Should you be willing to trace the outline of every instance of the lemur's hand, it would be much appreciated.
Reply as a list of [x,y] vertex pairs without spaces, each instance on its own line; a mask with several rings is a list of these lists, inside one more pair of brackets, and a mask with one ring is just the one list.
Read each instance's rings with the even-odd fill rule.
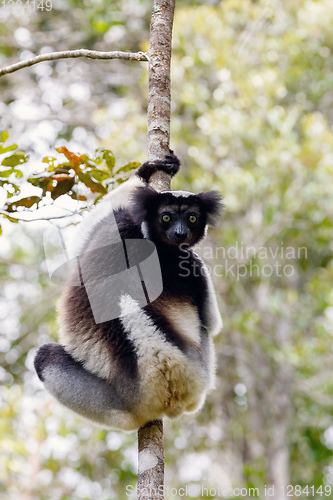
[[166,155],[164,160],[157,160],[151,163],[155,168],[156,170],[160,170],[164,171],[173,177],[176,173],[178,173],[180,166],[180,161],[176,155],[174,154],[172,150],[169,150],[169,154]]
[[169,150],[169,154],[166,155],[164,160],[147,161],[140,166],[136,173],[147,182],[148,182],[152,174],[157,171],[160,170],[164,171],[172,177],[179,171],[180,166],[180,162],[178,158],[174,154],[172,150]]

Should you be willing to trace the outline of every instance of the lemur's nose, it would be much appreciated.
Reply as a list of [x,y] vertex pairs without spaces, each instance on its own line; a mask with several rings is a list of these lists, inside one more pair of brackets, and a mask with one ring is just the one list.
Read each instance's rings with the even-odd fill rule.
[[175,235],[177,239],[177,240],[181,241],[186,239],[187,233],[175,233]]
[[177,242],[184,242],[187,238],[187,227],[185,226],[181,220],[177,221],[173,229],[174,235]]
[[175,235],[178,240],[179,241],[183,241],[185,240],[187,236],[187,232],[183,230],[179,230],[177,231],[176,229],[175,234]]

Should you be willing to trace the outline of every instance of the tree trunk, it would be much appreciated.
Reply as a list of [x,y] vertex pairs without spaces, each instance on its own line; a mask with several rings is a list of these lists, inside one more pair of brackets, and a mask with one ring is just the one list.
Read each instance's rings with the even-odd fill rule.
[[156,420],[147,424],[138,431],[138,450],[139,454],[138,467],[138,500],[152,500],[164,498],[163,492],[164,486],[164,458],[163,435],[163,420]]
[[[172,39],[172,30],[175,4],[175,0],[154,0],[151,22],[149,56],[149,86],[148,109],[148,160],[162,159],[169,152],[171,95],[170,86],[170,74]],[[138,500],[160,500],[164,498],[164,459],[163,436],[163,420],[157,420],[146,425],[138,431],[138,485],[137,496]],[[160,171],[153,174],[150,183],[155,189],[160,191],[170,189],[170,177],[165,173]]]
[[[150,45],[148,53],[149,59],[149,86],[148,109],[148,156],[149,160],[162,159],[169,152],[170,130],[170,115],[171,101],[170,78],[171,55],[172,43],[172,30],[175,4],[175,0],[154,0],[151,22],[150,37]],[[154,188],[158,190],[170,189],[170,177],[163,172],[156,172],[152,177],[152,183]]]

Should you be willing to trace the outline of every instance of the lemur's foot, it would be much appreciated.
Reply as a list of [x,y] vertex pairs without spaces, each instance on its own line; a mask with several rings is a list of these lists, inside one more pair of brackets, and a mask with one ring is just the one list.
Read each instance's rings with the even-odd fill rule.
[[38,350],[35,357],[34,362],[35,369],[40,380],[44,382],[44,370],[52,365],[57,365],[66,370],[67,367],[73,364],[81,365],[72,358],[70,354],[66,352],[64,348],[60,345],[55,343],[50,343],[41,346]]
[[165,155],[165,159],[163,160],[156,160],[150,163],[155,166],[156,170],[160,170],[164,171],[173,177],[174,175],[178,173],[180,166],[180,161],[176,155],[174,154],[172,150],[169,150],[169,154]]
[[147,182],[148,182],[150,178],[153,173],[159,170],[164,171],[172,177],[179,171],[180,166],[180,162],[176,155],[174,155],[173,151],[169,149],[170,153],[165,156],[165,159],[161,160],[148,161],[142,164],[137,171],[137,174]]

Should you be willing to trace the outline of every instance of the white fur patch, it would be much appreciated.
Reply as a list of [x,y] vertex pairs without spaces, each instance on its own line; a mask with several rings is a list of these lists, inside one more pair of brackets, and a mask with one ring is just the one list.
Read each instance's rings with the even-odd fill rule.
[[113,209],[116,210],[122,208],[128,208],[130,204],[130,198],[136,187],[146,187],[147,185],[145,181],[137,175],[135,174],[125,182],[112,191],[109,192],[103,199],[101,203],[107,202],[111,202]]
[[141,231],[145,239],[149,239],[149,237],[148,226],[146,222],[144,221],[141,225]]
[[183,196],[184,197],[188,197],[193,195],[196,194],[191,192],[179,190],[172,191],[174,190],[165,190],[167,191],[162,191],[163,195],[165,193],[169,193],[177,197]]
[[[140,186],[146,186],[146,184],[138,175],[133,175],[129,180],[119,186],[113,191],[107,194],[96,207],[94,207],[90,213],[84,217],[72,235],[72,238],[69,240],[67,249],[69,258],[73,258],[79,256],[87,243],[92,239],[95,227],[105,218],[110,216],[113,211],[122,208],[129,208],[131,196],[136,188]],[[116,235],[113,230],[111,244],[117,243]],[[121,241],[119,234],[119,242]],[[116,225],[115,219],[114,224]]]
[[173,303],[168,306],[164,306],[164,313],[167,318],[170,322],[176,331],[180,332],[185,338],[193,342],[199,346],[200,344],[200,321],[198,316],[197,307],[187,304],[181,304]]
[[112,359],[111,355],[106,353],[105,342],[96,342],[96,338],[92,333],[91,337],[88,330],[85,340],[84,337],[81,342],[77,344],[77,339],[75,336],[66,334],[66,332],[62,328],[59,332],[59,338],[60,342],[71,355],[78,361],[82,362],[84,366],[87,370],[105,380],[112,380],[116,371],[117,365],[116,360]]
[[207,295],[204,305],[206,321],[208,321],[207,329],[210,334],[214,337],[222,330],[223,324],[221,316],[219,310],[216,297],[211,277],[207,268],[203,262],[203,271],[206,278],[207,286]]
[[149,421],[165,414],[170,417],[175,417],[185,412],[191,412],[197,410],[203,404],[208,388],[207,377],[201,364],[192,360],[173,345],[165,340],[164,335],[157,328],[146,314],[128,294],[121,297],[120,304],[122,315],[121,320],[124,327],[135,346],[138,358],[138,364],[140,383],[140,401],[136,413],[141,421]]

